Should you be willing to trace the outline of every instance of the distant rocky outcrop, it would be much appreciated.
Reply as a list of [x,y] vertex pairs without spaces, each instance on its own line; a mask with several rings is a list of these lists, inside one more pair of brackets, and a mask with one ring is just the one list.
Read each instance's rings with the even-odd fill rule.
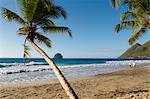
[[59,53],[58,53],[54,55],[54,59],[62,59],[64,57]]
[[138,43],[137,43],[125,51],[119,58],[150,58],[150,41],[147,42],[142,45]]

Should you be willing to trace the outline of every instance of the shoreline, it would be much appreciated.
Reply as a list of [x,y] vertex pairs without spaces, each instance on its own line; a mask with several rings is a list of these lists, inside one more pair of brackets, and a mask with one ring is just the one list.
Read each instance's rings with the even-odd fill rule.
[[[13,87],[23,86],[27,86],[35,84],[39,85],[44,84],[54,83],[58,83],[60,82],[56,79],[58,78],[49,80],[36,81],[38,82],[34,81],[21,83],[16,84],[18,83],[12,83],[14,84],[10,83],[12,84],[6,84],[8,85],[4,84],[1,86],[0,84],[0,88],[5,87],[12,87],[13,84]],[[131,67],[121,70],[112,71],[101,73],[99,73],[95,75],[92,75],[88,76],[90,75],[78,77],[72,78],[67,78],[67,80],[72,81],[80,79],[84,79],[93,77],[99,75],[105,75],[113,73],[122,71],[127,70],[133,69],[136,68],[150,67],[150,63],[146,63],[148,64],[143,64],[139,65],[136,67]]]
[[[126,97],[126,98],[130,97],[150,97],[150,65],[143,66],[145,67],[130,68],[126,70],[121,70],[109,73],[100,74],[93,76],[77,78],[69,79],[68,80],[71,85],[79,97],[79,98],[84,99],[101,99],[110,98],[110,99],[119,97],[121,98],[119,99],[124,99],[120,97]],[[34,83],[20,84],[13,86],[15,85],[8,85],[0,87],[0,98],[11,98],[13,99],[18,98],[20,99],[22,97],[23,99],[26,98],[44,98],[49,99],[47,98],[62,99],[60,98],[65,99],[69,98],[66,95],[66,94],[57,80],[50,80],[46,81],[43,81]]]
[[[56,79],[58,78],[49,80],[36,81],[38,82],[34,81],[21,83],[16,84],[18,83],[9,84],[5,85],[7,84],[0,85],[0,88],[2,88],[5,87],[3,88],[8,87],[15,87],[30,86],[31,85],[32,87],[33,84],[40,85],[54,83],[58,83],[60,82]],[[90,75],[78,77],[72,78],[67,78],[68,81],[72,81],[80,79],[85,79],[93,77],[99,75],[107,75],[112,73],[119,72],[126,70],[133,69],[129,67],[130,68],[128,68],[121,70],[112,71],[103,73],[95,74],[97,75],[92,75],[88,76]],[[140,66],[142,67],[137,66],[139,67],[133,67],[136,68],[141,68],[146,67],[150,67],[150,63],[146,64],[141,64]]]

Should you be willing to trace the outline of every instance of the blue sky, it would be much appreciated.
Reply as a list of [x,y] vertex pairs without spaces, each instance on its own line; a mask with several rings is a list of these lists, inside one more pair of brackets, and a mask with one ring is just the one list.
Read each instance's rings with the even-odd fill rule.
[[[73,35],[73,38],[69,38],[69,36],[64,34],[58,34],[56,35],[52,34],[48,35],[52,42],[52,48],[50,49],[46,48],[48,47],[41,46],[46,52],[49,56],[53,57],[57,52],[62,53],[64,57],[69,58],[100,58],[113,57],[117,57],[123,53],[126,49],[130,47],[127,42],[127,41],[131,34],[131,30],[124,30],[119,33],[120,34],[115,33],[113,29],[114,25],[118,23],[120,18],[119,17],[120,13],[123,9],[122,8],[118,9],[113,9],[110,4],[109,0],[55,0],[55,4],[63,6],[66,11],[67,11],[68,15],[68,19],[65,20],[61,19],[54,20],[54,22],[58,25],[64,26],[68,26],[72,31]],[[22,46],[24,38],[17,35],[17,30],[20,26],[14,22],[7,22],[0,17],[0,57],[22,57],[23,52],[23,48]],[[18,11],[15,0],[1,0],[0,3],[0,7],[6,7],[14,11]],[[136,42],[143,43],[150,39],[147,32],[147,34],[144,35]],[[30,46],[31,49],[30,54],[31,52],[31,57],[42,57],[31,47]]]

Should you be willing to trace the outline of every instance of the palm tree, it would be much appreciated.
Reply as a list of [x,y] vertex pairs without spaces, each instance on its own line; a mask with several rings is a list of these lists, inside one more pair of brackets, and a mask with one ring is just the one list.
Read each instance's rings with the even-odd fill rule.
[[[18,29],[18,34],[25,37],[24,44],[24,56],[25,58],[29,56],[29,47],[28,47],[26,42],[29,42],[35,50],[41,54],[42,56],[47,62],[51,67],[65,91],[70,98],[71,99],[78,99],[77,95],[76,94],[71,87],[68,82],[59,69],[49,56],[36,44],[39,43],[46,45],[49,49],[51,47],[51,43],[50,39],[45,36],[44,37],[44,33],[69,33],[70,37],[72,36],[71,33],[70,29],[68,27],[56,26],[55,25],[53,21],[50,19],[64,17],[62,18],[66,19],[66,13],[64,9],[62,7],[54,5],[54,4],[52,1],[48,0],[17,0],[21,13],[22,16],[20,16],[14,12],[13,12],[6,8],[2,8],[2,15],[6,20],[11,21],[15,21],[20,24],[21,24],[22,27]],[[43,33],[40,32],[43,31]]]
[[115,31],[118,32],[122,30],[123,29],[133,28],[132,29],[132,34],[128,41],[128,42],[130,45],[134,43],[142,34],[146,33],[149,28],[150,30],[150,0],[111,0],[113,5],[113,7],[117,8],[120,4],[124,6],[128,5],[127,6],[127,8],[128,8],[126,12],[122,12],[121,15],[121,19],[120,23],[115,26]]

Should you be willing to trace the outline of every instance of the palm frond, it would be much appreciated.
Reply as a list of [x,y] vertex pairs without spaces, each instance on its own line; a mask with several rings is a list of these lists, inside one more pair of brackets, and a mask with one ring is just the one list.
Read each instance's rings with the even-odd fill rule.
[[67,14],[65,10],[60,6],[57,6],[52,8],[54,9],[49,11],[53,13],[56,13],[55,16],[57,19],[60,15],[61,16],[65,19],[67,18]]
[[47,33],[54,33],[52,34],[57,33],[68,33],[71,38],[72,36],[71,30],[67,27],[63,27],[55,26],[49,26],[47,27],[42,27],[43,31]]
[[[127,3],[126,3],[128,6],[129,10],[130,10],[134,12],[135,12],[135,11],[139,13],[136,13],[140,15],[146,14],[148,15],[149,14],[150,14],[149,10],[150,12],[149,7],[150,9],[149,4],[150,6],[149,0],[126,0]],[[144,15],[144,16],[145,16],[145,15]]]
[[122,24],[117,24],[114,28],[114,29],[117,33],[121,31],[122,30],[121,25]]
[[36,25],[29,26],[32,24],[26,24],[24,25],[20,28],[18,30],[18,35],[20,35],[23,36],[21,35],[32,37],[30,36],[34,36],[34,34],[38,28],[37,27]]
[[11,21],[15,21],[19,23],[20,24],[25,24],[25,21],[18,15],[16,13],[9,10],[5,8],[2,8],[2,15],[6,20]]
[[25,44],[23,44],[24,50],[23,56],[24,58],[28,58],[30,56],[29,52],[30,48]]
[[22,14],[27,21],[30,22],[33,20],[35,12],[36,11],[39,0],[17,0],[19,6],[22,12]]
[[139,23],[139,21],[137,20],[131,20],[129,21],[125,21],[121,22],[121,26],[125,28],[129,28],[134,26],[134,25]]
[[40,24],[42,19],[43,21],[43,17],[45,19],[55,18],[59,18],[63,17],[65,20],[67,17],[67,15],[65,10],[60,6],[58,6],[54,5],[52,1],[50,0],[39,0],[39,2],[37,6],[38,6],[35,12],[33,20],[35,23],[39,23],[40,21]]
[[42,20],[38,22],[37,25],[42,26],[55,26],[54,22],[47,18],[42,18],[44,19],[40,19]]
[[23,45],[24,50],[23,54],[24,62],[25,64],[27,62],[27,58],[30,56],[29,52],[30,48],[26,45],[27,38],[26,38]]
[[42,0],[47,8],[49,13],[53,13],[51,14],[55,15],[56,19],[58,17],[63,17],[65,20],[67,17],[67,15],[65,10],[60,6],[55,6],[53,2],[49,0]]
[[115,29],[116,32],[118,32],[124,29],[132,28],[132,27],[136,26],[137,29],[140,24],[140,21],[136,20],[131,20],[129,21],[123,21],[119,24],[116,25],[114,29]]
[[42,43],[46,45],[46,46],[50,48],[51,47],[51,43],[50,39],[44,36],[39,33],[35,33],[35,37],[34,40],[36,40],[40,43]]
[[18,30],[18,35],[27,35],[28,31],[28,27],[27,24],[25,24],[20,28]]
[[146,28],[142,27],[139,31],[135,33],[129,38],[128,42],[130,45],[134,43],[138,38],[146,32]]
[[[134,42],[143,34],[149,29],[150,25],[149,26],[150,22],[150,0],[119,0],[120,1],[122,5],[128,7],[127,12],[123,12],[121,15],[121,21],[119,25],[118,23],[115,27],[115,31],[118,32],[123,29],[127,29],[130,28],[132,29],[132,33],[133,33],[135,34],[131,35],[130,39],[128,41],[130,45]],[[114,2],[119,1],[117,0],[112,0],[112,1],[114,5],[115,8],[117,4]]]
[[137,31],[140,25],[136,23],[132,26],[132,33],[135,33],[136,31],[136,29]]
[[120,5],[121,1],[120,3],[120,0],[110,0],[113,7],[116,8]]
[[137,17],[137,15],[135,13],[127,11],[128,12],[123,12],[121,15],[121,21],[124,21],[130,19],[136,19]]

